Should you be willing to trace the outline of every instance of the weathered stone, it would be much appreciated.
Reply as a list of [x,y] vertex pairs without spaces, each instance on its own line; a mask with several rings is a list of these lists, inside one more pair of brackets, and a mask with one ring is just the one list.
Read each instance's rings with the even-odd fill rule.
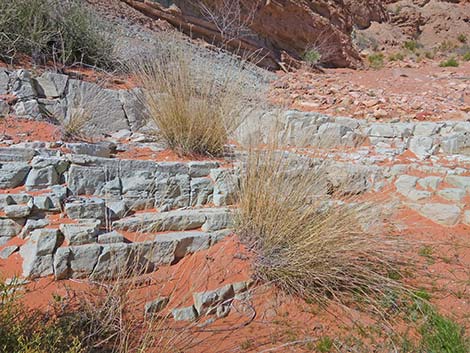
[[92,198],[90,199],[79,199],[69,203],[65,203],[65,212],[69,218],[74,219],[98,219],[103,221],[106,216],[106,206],[104,200],[97,198]]
[[11,93],[13,94],[21,100],[25,100],[33,98],[37,95],[33,87],[33,83],[31,77],[31,73],[26,70],[20,69],[11,74],[10,75],[10,82],[12,82],[11,87]]
[[13,188],[17,187],[23,184],[26,177],[28,173],[31,168],[28,164],[19,162],[3,163],[0,162],[0,189],[4,189]]
[[[10,111],[10,107],[8,103],[1,99],[0,100],[0,118],[4,118],[4,117],[8,116],[8,115]],[[0,74],[1,76],[1,71]]]
[[106,181],[106,177],[104,169],[99,167],[84,166],[76,165],[72,165],[69,170],[68,183],[68,187],[74,195],[98,195],[103,187]]
[[146,232],[175,231],[187,230],[200,228],[206,222],[206,215],[204,214],[204,210],[176,210],[176,211],[153,213],[143,213],[124,219],[113,222],[113,226],[116,230],[129,231],[133,232],[137,231]]
[[[114,244],[102,245],[102,250],[97,260],[96,265],[93,270],[92,276],[95,278],[116,278],[141,274],[139,266],[139,256],[132,251],[133,249],[130,245],[122,243],[118,243]],[[131,272],[135,270],[135,274]]]
[[219,163],[214,161],[193,161],[188,163],[190,177],[193,178],[205,177],[209,175],[211,170],[219,168]]
[[111,220],[115,220],[120,219],[126,216],[129,210],[127,206],[125,201],[119,200],[117,201],[108,201],[106,204],[108,211],[109,217]]
[[56,206],[50,197],[46,195],[42,195],[38,196],[35,196],[33,202],[35,210],[51,212],[60,210],[61,209],[56,207]]
[[223,240],[227,237],[232,235],[233,234],[233,230],[228,229],[224,229],[226,230],[222,230],[213,232],[210,233],[211,237],[211,241],[210,246],[212,246]]
[[8,71],[4,68],[0,68],[0,95],[4,95],[8,93],[9,79]]
[[31,148],[20,147],[17,145],[13,147],[0,147],[0,162],[29,162],[33,158],[35,154],[35,150]]
[[63,240],[62,236],[58,230],[50,229],[37,229],[31,233],[30,237],[26,244],[21,247],[20,254],[23,259],[23,277],[35,278],[54,274],[53,273],[53,252],[59,247]]
[[461,211],[459,207],[452,205],[436,203],[427,204],[420,208],[419,211],[422,215],[437,223],[442,224],[448,226],[452,226],[456,224],[459,220]]
[[135,88],[129,91],[125,90],[119,90],[119,98],[122,104],[123,109],[132,131],[136,131],[145,125],[147,119],[146,118],[147,115],[145,106],[142,99],[142,92],[140,88]]
[[374,176],[374,171],[365,166],[361,166],[350,163],[340,163],[328,167],[327,172],[327,178],[328,186],[331,191],[338,192],[342,194],[348,194],[353,195],[365,192],[372,184],[368,181]]
[[14,106],[14,108],[16,116],[31,119],[38,120],[42,118],[42,115],[41,110],[39,104],[37,100],[33,99],[34,100],[20,101]]
[[345,145],[349,145],[354,146],[354,138],[346,139],[351,143],[345,143],[344,138],[346,136],[353,136],[353,130],[347,126],[334,123],[325,123],[320,126],[316,138],[315,145],[322,148],[329,148],[337,146]]
[[25,185],[27,190],[35,190],[46,189],[53,185],[59,184],[59,176],[54,166],[48,166],[41,169],[34,168],[30,171],[26,180]]
[[195,178],[191,179],[190,187],[191,191],[190,196],[190,205],[194,207],[195,206],[201,206],[206,204],[212,201],[213,187],[212,182],[209,178],[205,178],[201,177],[202,178]]
[[422,187],[427,189],[436,190],[443,179],[441,177],[435,176],[430,176],[422,178],[421,177],[418,181],[418,184]]
[[414,136],[427,136],[429,137],[437,134],[442,126],[442,124],[435,123],[431,122],[420,122],[415,125],[414,133],[413,131]]
[[447,188],[438,191],[437,194],[443,198],[452,201],[461,201],[465,195],[465,191],[464,189],[454,188]]
[[468,176],[448,175],[445,180],[446,182],[455,187],[467,190],[467,192],[470,192],[470,177]]
[[36,87],[37,92],[40,97],[48,97],[55,98],[60,97],[64,95],[68,80],[68,76],[51,72],[45,72],[39,77],[35,79]]
[[48,156],[38,155],[33,158],[31,162],[31,166],[35,169],[39,169],[44,168],[51,166],[53,166],[56,170],[56,172],[60,175],[67,171],[70,163],[65,159],[62,157],[52,157]]
[[123,235],[116,231],[111,231],[113,232],[110,232],[98,235],[98,243],[103,244],[107,244],[122,243],[126,240],[125,239]]
[[0,259],[2,259],[4,260],[11,256],[11,255],[17,251],[18,251],[19,247],[16,245],[11,245],[13,246],[8,246],[0,250]]
[[71,153],[87,155],[105,158],[109,158],[111,153],[110,146],[107,144],[101,144],[81,143],[70,143],[66,144],[67,149],[68,148],[73,152]]
[[90,276],[95,268],[99,257],[102,250],[101,246],[97,244],[90,244],[86,245],[74,246],[69,247],[70,251],[69,259],[71,275],[72,278],[86,278]]
[[208,209],[206,213],[206,222],[202,225],[201,230],[211,232],[233,227],[234,223],[233,214],[227,209],[222,208],[220,209]]
[[81,220],[76,224],[61,224],[60,227],[61,232],[63,233],[69,245],[81,245],[96,242],[97,240],[99,229],[101,222],[100,220],[91,220]]
[[23,222],[22,220],[2,219],[0,219],[0,237],[7,237],[9,238],[17,236],[21,231],[22,230]]
[[383,123],[379,123],[381,124],[372,124],[369,128],[367,132],[368,136],[375,137],[393,138],[397,136],[396,132],[391,124]]
[[236,200],[239,189],[239,176],[232,170],[219,168],[219,169],[212,169],[210,175],[214,183],[213,201],[216,206],[230,205],[233,204]]
[[416,185],[419,178],[414,176],[406,175],[400,175],[395,182],[395,184],[397,191],[405,196],[407,196],[411,191],[415,190]]
[[413,190],[409,190],[405,195],[403,192],[403,196],[404,195],[411,200],[416,201],[420,201],[431,197],[432,195],[432,193],[428,191],[412,189]]
[[16,219],[19,218],[24,218],[30,215],[31,211],[30,207],[26,205],[9,205],[4,208],[4,212],[6,216],[7,217]]
[[39,229],[47,227],[49,225],[49,221],[46,219],[42,219],[36,220],[32,219],[28,219],[22,230],[18,236],[23,239],[27,238],[30,234],[30,233],[36,229]]
[[175,242],[176,246],[174,250],[174,259],[178,260],[189,254],[208,249],[210,245],[210,236],[208,233],[196,231],[190,232],[177,232],[158,235],[157,234],[156,239],[160,242],[166,242],[171,243]]
[[190,198],[190,180],[189,175],[178,175],[165,178],[157,179],[155,186],[155,207],[161,210],[169,210],[175,208],[189,207]]
[[470,225],[470,210],[466,210],[464,213],[463,218],[463,223],[467,225]]
[[408,146],[409,150],[415,154],[418,158],[423,159],[427,158],[434,153],[434,139],[431,137],[423,136],[414,137],[410,138],[408,142]]
[[66,98],[69,103],[69,110],[67,114],[70,115],[71,110],[82,109],[89,112],[91,116],[86,128],[88,132],[92,134],[101,133],[108,133],[118,131],[122,129],[129,129],[129,125],[127,121],[121,101],[119,99],[119,92],[108,89],[104,89],[95,84],[78,80],[73,79],[69,80],[68,91]]
[[197,320],[198,315],[196,310],[193,305],[189,307],[177,308],[176,308],[172,310],[172,314],[175,321],[193,321]]
[[235,293],[232,285],[230,284],[212,291],[193,293],[194,306],[199,316],[207,313],[211,313],[217,306],[226,301],[234,297]]
[[56,251],[53,257],[53,268],[55,279],[58,280],[67,279],[71,277],[70,259],[72,255],[71,251],[69,247],[59,247]]
[[145,306],[144,310],[146,316],[155,314],[161,311],[166,307],[169,302],[169,298],[167,297],[160,297],[152,301],[146,303]]

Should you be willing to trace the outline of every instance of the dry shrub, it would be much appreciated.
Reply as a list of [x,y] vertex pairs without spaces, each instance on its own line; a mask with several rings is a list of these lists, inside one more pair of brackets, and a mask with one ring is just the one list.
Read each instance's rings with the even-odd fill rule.
[[249,148],[241,183],[241,191],[239,203],[238,230],[240,236],[256,254],[255,273],[261,279],[275,284],[290,293],[320,302],[330,299],[342,303],[356,295],[363,295],[369,298],[376,298],[389,291],[405,289],[397,280],[405,259],[403,250],[405,245],[399,238],[382,234],[369,234],[368,229],[379,221],[378,206],[358,201],[356,196],[340,194],[341,187],[332,188],[327,178],[326,164],[307,157],[300,157],[296,154],[280,151],[276,143],[271,143],[263,149]]
[[229,137],[240,123],[240,112],[248,100],[250,92],[244,84],[243,62],[235,60],[222,71],[205,64],[189,46],[183,44],[179,44],[178,40],[164,39],[165,45],[161,45],[156,52],[155,57],[149,58],[133,64],[131,70],[135,72],[139,83],[143,89],[143,103],[148,113],[148,119],[156,125],[163,140],[174,150],[181,155],[200,154],[214,156],[221,155]]

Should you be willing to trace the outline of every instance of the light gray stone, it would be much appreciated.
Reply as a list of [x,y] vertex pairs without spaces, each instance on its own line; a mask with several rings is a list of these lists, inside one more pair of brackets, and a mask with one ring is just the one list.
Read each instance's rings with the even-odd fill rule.
[[391,124],[383,123],[379,123],[381,124],[372,124],[369,128],[367,132],[368,136],[375,137],[379,137],[392,138],[397,137],[397,135]]
[[216,206],[232,205],[237,200],[237,194],[239,190],[239,177],[234,170],[218,168],[218,169],[212,169],[210,175],[214,183],[213,201]]
[[[9,104],[5,101],[1,99],[0,100],[0,118],[2,118],[8,116],[9,112],[10,112],[10,108]],[[1,76],[1,72],[0,74]]]
[[395,182],[395,186],[398,192],[406,196],[413,190],[415,190],[415,188],[419,178],[414,176],[406,175],[400,175]]
[[178,231],[196,229],[201,227],[206,221],[206,216],[203,210],[176,210],[174,211],[153,213],[143,213],[127,218],[113,222],[114,229],[118,230],[134,232],[136,231],[145,232]]
[[28,219],[22,230],[18,236],[23,239],[26,239],[30,234],[30,233],[36,229],[39,229],[47,227],[49,225],[49,221],[46,219],[37,219],[39,220],[32,219]]
[[144,310],[146,316],[155,314],[161,311],[167,306],[169,302],[169,298],[167,297],[159,297],[152,301],[146,303],[145,306]]
[[190,205],[194,207],[195,206],[201,206],[211,202],[212,200],[213,188],[212,181],[208,178],[200,177],[202,178],[195,178],[191,179],[190,187],[191,191],[190,198]]
[[129,210],[127,206],[125,201],[119,200],[115,201],[107,201],[106,205],[108,209],[109,217],[111,220],[115,220],[120,219],[126,216]]
[[9,205],[4,208],[4,212],[6,216],[6,217],[11,218],[17,219],[18,218],[24,218],[29,216],[31,212],[31,208],[29,206],[25,205]]
[[44,195],[40,195],[34,197],[33,205],[36,210],[49,212],[60,211],[60,208],[57,208],[50,196]]
[[442,126],[442,124],[440,124],[432,122],[420,122],[415,125],[415,128],[413,134],[416,136],[427,136],[429,137],[437,134]]
[[11,245],[13,246],[8,246],[0,250],[0,259],[6,260],[7,259],[14,253],[17,251],[18,251],[19,247],[16,245]]
[[31,168],[28,164],[20,162],[2,163],[0,161],[0,189],[4,189],[13,188],[17,187],[23,184],[27,175]]
[[422,187],[426,189],[437,190],[438,187],[443,180],[443,178],[436,176],[429,176],[427,177],[421,178],[418,180],[418,184]]
[[162,210],[169,210],[175,208],[179,208],[188,207],[190,202],[190,180],[189,175],[179,175],[166,178],[157,179],[155,186],[155,207]]
[[322,148],[329,148],[337,146],[345,145],[349,145],[354,146],[354,138],[347,139],[349,143],[344,143],[344,136],[352,136],[353,132],[352,129],[347,126],[334,123],[325,123],[320,126],[318,130],[316,137],[315,145]]
[[176,308],[172,310],[172,314],[175,321],[196,321],[198,316],[194,306],[190,306],[188,307]]
[[101,221],[92,219],[87,220],[81,220],[75,224],[61,224],[59,228],[64,235],[69,245],[81,245],[91,243],[93,243],[97,241],[98,234]]
[[125,239],[123,235],[116,231],[111,231],[113,232],[110,232],[98,235],[98,243],[103,244],[107,244],[122,243],[126,240]]
[[35,190],[46,189],[54,185],[59,184],[59,176],[54,166],[48,166],[41,169],[34,168],[30,171],[26,180],[25,185],[27,190]]
[[29,162],[33,158],[36,153],[34,149],[30,148],[21,147],[17,145],[10,147],[0,147],[0,162]]
[[38,102],[35,98],[31,100],[21,101],[15,104],[14,109],[16,116],[24,118],[36,120],[41,120],[42,116],[41,110]]
[[174,259],[178,260],[189,254],[208,249],[210,247],[210,243],[211,239],[209,234],[204,232],[194,231],[189,232],[177,232],[158,235],[156,237],[157,242],[166,242],[171,243],[175,242],[176,246],[174,250]]
[[56,251],[53,257],[53,270],[56,281],[57,280],[67,279],[71,277],[71,273],[70,262],[72,255],[72,253],[69,247],[59,247]]
[[466,210],[464,213],[463,218],[463,223],[467,225],[470,225],[470,210]]
[[408,146],[409,150],[415,154],[418,158],[423,159],[427,158],[434,153],[434,138],[425,136],[414,137],[410,138],[408,142]]
[[20,69],[10,74],[11,89],[11,93],[18,97],[18,99],[23,100],[34,98],[37,95],[33,87],[33,81],[32,83],[31,73],[26,70]]
[[62,236],[58,230],[50,229],[37,229],[32,232],[28,241],[20,249],[20,254],[23,259],[23,276],[29,278],[36,278],[51,275],[54,273],[53,268],[53,252],[59,247],[63,240]]
[[65,203],[65,212],[69,218],[74,219],[98,219],[102,221],[105,219],[106,213],[106,206],[104,200],[97,198],[93,198],[89,199],[79,199],[69,203]]
[[468,176],[448,175],[445,179],[445,181],[449,184],[458,188],[464,189],[468,192],[470,192],[470,176],[469,176]]
[[90,244],[86,245],[74,246],[69,247],[70,251],[69,259],[71,278],[86,278],[90,276],[93,272],[98,261],[98,259],[102,250],[101,246],[97,244]]
[[224,302],[234,297],[235,293],[232,285],[230,284],[223,287],[214,290],[203,292],[194,293],[193,296],[194,306],[198,314],[198,315],[209,314],[218,306]]
[[136,131],[143,127],[146,123],[148,114],[145,107],[145,104],[143,104],[143,99],[142,92],[140,88],[135,88],[131,90],[119,90],[119,98],[122,104],[123,109],[132,131]]
[[87,155],[105,158],[109,158],[111,154],[111,150],[109,144],[101,144],[81,143],[70,143],[66,144],[67,149],[68,148],[73,152],[71,153]]
[[444,204],[436,203],[431,203],[425,205],[419,209],[419,212],[425,217],[437,223],[448,226],[452,226],[458,223],[460,217],[461,211],[459,207],[455,205]]
[[4,67],[0,68],[0,95],[4,95],[8,93],[9,83],[9,76],[8,72]]
[[11,238],[16,236],[21,232],[23,224],[24,224],[23,220],[1,219],[0,220],[0,237],[4,237]]
[[458,201],[458,202],[462,200],[466,193],[464,189],[454,188],[447,188],[438,191],[437,194],[441,197],[448,200],[453,201]]
[[193,161],[188,163],[190,177],[193,178],[205,177],[209,175],[211,170],[219,168],[219,163],[215,161]]
[[431,197],[432,195],[432,193],[428,191],[412,189],[413,190],[409,190],[406,194],[403,194],[409,199],[413,201],[419,201],[424,200]]
[[232,213],[227,209],[221,208],[223,209],[208,209],[206,213],[206,222],[201,226],[202,231],[206,231],[211,232],[233,227],[234,225],[234,218]]
[[61,97],[64,95],[68,80],[68,76],[66,75],[50,72],[44,72],[40,77],[36,78],[36,89],[39,96],[44,97],[49,97],[54,98]]
[[103,187],[106,181],[105,169],[99,167],[72,165],[69,170],[68,183],[68,187],[74,195],[98,195]]

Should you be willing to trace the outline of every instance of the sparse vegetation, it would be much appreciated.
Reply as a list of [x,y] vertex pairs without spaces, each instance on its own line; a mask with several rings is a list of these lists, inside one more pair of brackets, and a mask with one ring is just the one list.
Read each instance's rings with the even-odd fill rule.
[[35,64],[44,64],[48,62],[64,64],[82,63],[105,68],[110,68],[114,62],[112,55],[113,51],[113,42],[107,34],[109,32],[100,20],[81,2],[74,0],[61,1],[57,0],[0,0],[0,58],[9,61],[14,61],[21,53],[30,56]]
[[443,61],[438,65],[441,67],[457,67],[460,65],[455,57],[452,57],[448,59]]
[[317,345],[316,347],[319,352],[324,353],[330,353],[333,347],[333,342],[331,338],[327,336],[324,336],[326,337],[322,337],[317,343]]
[[457,37],[458,41],[464,44],[467,42],[467,37],[466,35],[462,33],[463,34],[461,34]]
[[419,46],[418,42],[414,40],[409,40],[411,41],[405,41],[403,45],[404,48],[412,52],[415,52],[419,47]]
[[322,56],[321,56],[320,52],[314,49],[309,49],[304,53],[304,57],[303,58],[306,63],[312,66],[313,66],[317,65],[320,61]]
[[[377,221],[372,214],[378,215],[365,205],[350,199],[344,203],[325,193],[330,183],[325,179],[325,170],[311,159],[288,154],[278,151],[276,144],[271,144],[267,150],[253,148],[249,150],[241,185],[241,194],[239,202],[238,233],[243,241],[257,254],[254,269],[257,276],[263,280],[274,283],[288,292],[319,302],[334,300],[341,301],[345,295],[373,297],[391,288],[401,288],[398,282],[388,277],[390,271],[399,271],[401,241],[384,235],[370,234],[364,230],[363,225],[372,224]],[[335,190],[330,188],[331,193],[336,194]]]
[[403,53],[399,52],[392,54],[389,56],[389,61],[400,61],[404,60],[405,56]]
[[376,53],[368,56],[368,60],[370,67],[374,68],[375,69],[379,69],[383,67],[384,65],[384,55],[381,53]]
[[467,52],[463,55],[462,59],[465,61],[470,61],[470,52]]
[[[142,100],[148,112],[148,119],[156,125],[160,135],[167,144],[180,155],[187,155],[198,154],[216,156],[221,155],[230,135],[238,126],[240,122],[240,111],[248,101],[254,97],[248,86],[244,86],[242,64],[235,62],[223,72],[217,72],[211,67],[195,67],[192,63],[197,60],[191,52],[180,46],[174,40],[171,45],[160,49],[155,58],[139,62],[132,68],[136,73],[139,82],[145,90]],[[165,95],[165,99],[160,98]]]

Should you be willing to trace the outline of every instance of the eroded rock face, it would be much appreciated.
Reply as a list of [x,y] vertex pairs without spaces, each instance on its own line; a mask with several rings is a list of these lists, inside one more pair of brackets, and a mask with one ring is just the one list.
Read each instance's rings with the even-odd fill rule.
[[[364,28],[369,26],[372,21],[383,21],[388,17],[381,0],[360,1],[356,0],[341,0],[337,1],[317,0],[265,0],[261,1],[245,0],[240,0],[241,18],[233,22],[248,27],[243,35],[238,34],[229,44],[239,49],[253,51],[263,47],[267,54],[261,65],[273,68],[279,68],[281,61],[288,64],[302,58],[306,50],[310,48],[315,48],[322,53],[323,63],[328,66],[343,67],[356,67],[362,62],[352,43],[350,35],[354,27]],[[202,37],[210,42],[222,42],[227,39],[225,34],[220,32],[207,15],[191,2],[183,0],[175,0],[170,3],[162,1],[144,3],[134,0],[122,0],[150,17],[163,19],[175,26],[195,36]],[[218,0],[210,0],[204,2],[213,13],[224,12]],[[226,32],[230,32],[230,28],[226,28]]]

